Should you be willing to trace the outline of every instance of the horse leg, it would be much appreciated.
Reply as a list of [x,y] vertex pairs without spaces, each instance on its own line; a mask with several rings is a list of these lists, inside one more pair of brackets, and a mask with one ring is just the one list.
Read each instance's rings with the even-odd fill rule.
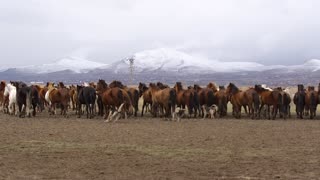
[[141,112],[141,117],[143,117],[144,111],[145,105],[146,107],[146,103],[143,99],[142,111]]
[[89,105],[90,104],[86,103],[86,110],[87,120],[89,117]]

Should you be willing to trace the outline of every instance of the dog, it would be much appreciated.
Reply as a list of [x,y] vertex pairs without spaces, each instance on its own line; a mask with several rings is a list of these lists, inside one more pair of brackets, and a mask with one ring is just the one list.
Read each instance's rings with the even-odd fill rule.
[[216,116],[217,110],[217,106],[215,105],[213,105],[209,107],[205,105],[202,106],[202,107],[204,114],[203,120],[204,119],[208,116],[209,118],[214,119]]

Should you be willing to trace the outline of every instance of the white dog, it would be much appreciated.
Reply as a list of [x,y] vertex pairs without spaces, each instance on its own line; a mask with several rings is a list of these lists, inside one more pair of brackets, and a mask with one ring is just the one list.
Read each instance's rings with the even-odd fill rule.
[[215,105],[213,105],[209,107],[205,105],[202,106],[202,107],[204,114],[204,115],[203,119],[207,117],[208,114],[209,118],[214,119],[216,115],[217,110],[217,106]]

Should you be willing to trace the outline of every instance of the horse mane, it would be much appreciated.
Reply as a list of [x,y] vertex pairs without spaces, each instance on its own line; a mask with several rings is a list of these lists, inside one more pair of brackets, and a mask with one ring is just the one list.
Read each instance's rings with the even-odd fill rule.
[[157,86],[161,89],[169,88],[169,86],[160,82],[157,82],[156,86]]
[[107,88],[108,86],[106,82],[104,81],[106,80],[100,79],[98,80],[98,84],[100,84],[104,87],[102,88]]
[[0,87],[0,91],[4,90],[5,86],[6,86],[6,82],[5,81],[1,81]]
[[315,87],[313,86],[308,86],[307,90],[310,91],[314,91],[315,89]]
[[115,80],[113,81],[109,84],[109,87],[113,88],[111,87],[117,87],[122,89],[126,87],[122,84],[122,82]]
[[225,87],[223,86],[219,86],[219,92],[221,90],[225,90]]
[[59,82],[58,86],[61,88],[65,88],[65,86],[63,82]]
[[234,94],[240,91],[239,89],[235,84],[231,83],[230,83],[228,87],[231,88],[231,93]]

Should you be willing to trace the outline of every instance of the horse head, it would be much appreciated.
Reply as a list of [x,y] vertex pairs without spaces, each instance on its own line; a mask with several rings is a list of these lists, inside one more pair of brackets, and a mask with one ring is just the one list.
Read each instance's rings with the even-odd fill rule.
[[3,91],[6,85],[6,82],[5,81],[1,81],[0,87],[0,91]]
[[214,82],[210,82],[207,86],[207,88],[209,88],[213,90],[215,92],[219,91],[219,88],[217,86]]
[[104,81],[106,80],[99,79],[97,84],[96,89],[99,93],[99,91],[103,91],[109,88],[108,87],[108,86],[106,82]]
[[181,91],[183,89],[182,84],[181,82],[176,82],[175,86],[174,87],[174,88],[176,91],[177,92]]
[[234,94],[240,91],[238,87],[234,86],[236,85],[232,83],[229,83],[229,84],[226,91],[228,95],[229,94]]

